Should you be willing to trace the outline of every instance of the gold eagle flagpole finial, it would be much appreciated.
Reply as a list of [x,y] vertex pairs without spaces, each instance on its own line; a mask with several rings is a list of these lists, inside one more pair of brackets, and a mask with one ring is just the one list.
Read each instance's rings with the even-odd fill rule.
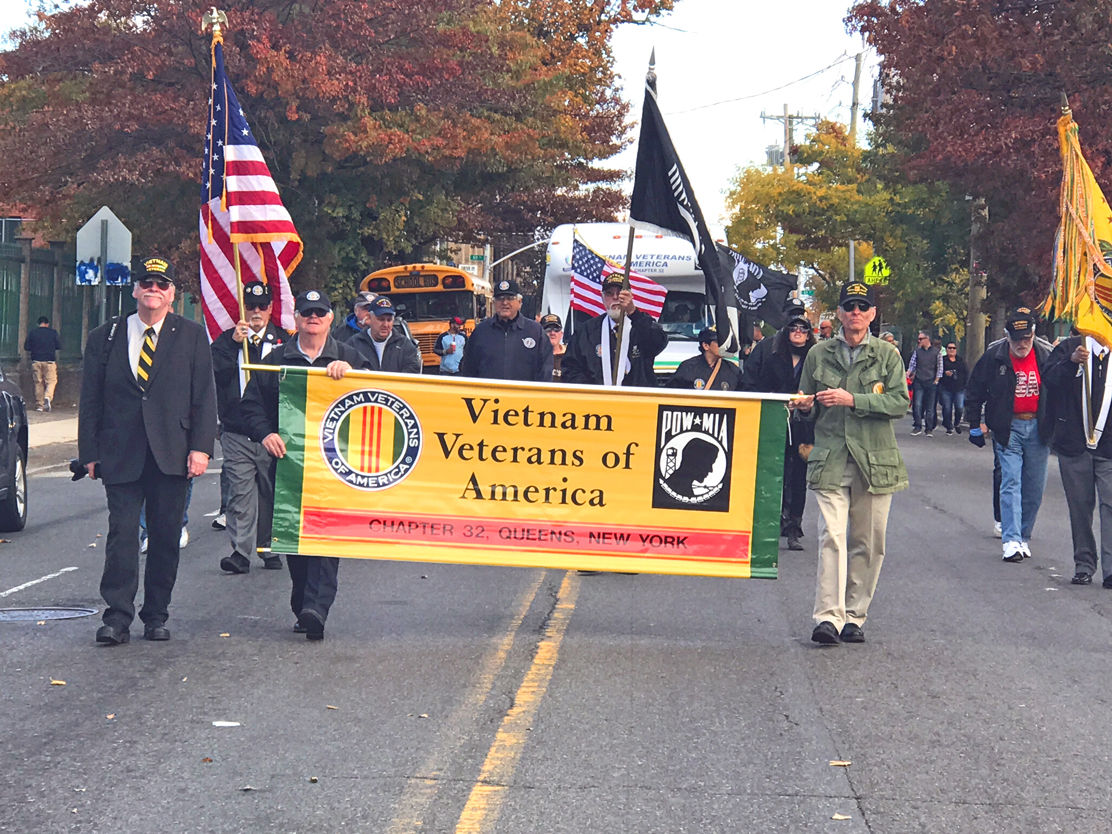
[[222,36],[222,28],[229,22],[226,13],[214,6],[202,16],[201,23],[201,34],[203,34],[211,28],[214,38]]

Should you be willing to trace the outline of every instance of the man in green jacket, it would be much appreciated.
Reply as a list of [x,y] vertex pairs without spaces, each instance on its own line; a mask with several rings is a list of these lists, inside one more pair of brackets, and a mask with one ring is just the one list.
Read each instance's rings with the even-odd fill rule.
[[842,286],[837,316],[843,327],[836,337],[817,343],[806,356],[801,376],[801,395],[788,406],[810,415],[815,422],[815,444],[808,458],[808,482],[820,510],[819,557],[812,641],[823,644],[864,642],[863,624],[874,593],[885,553],[886,526],[893,493],[908,486],[907,474],[896,443],[893,421],[906,415],[909,402],[902,358],[893,345],[870,335],[869,327],[876,313],[871,286],[855,281]]

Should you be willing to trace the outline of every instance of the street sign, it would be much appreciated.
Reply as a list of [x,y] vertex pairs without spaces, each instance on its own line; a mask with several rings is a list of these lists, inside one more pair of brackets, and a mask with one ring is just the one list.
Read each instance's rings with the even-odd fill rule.
[[471,254],[469,257],[470,261],[485,261],[485,254]]
[[76,240],[77,284],[95,285],[100,283],[102,278],[107,277],[107,283],[113,285],[126,285],[130,283],[130,270],[132,246],[132,234],[108,207],[104,206],[78,230]]
[[866,264],[864,274],[864,280],[866,284],[875,284],[888,285],[891,274],[891,270],[884,258],[880,256],[874,257]]

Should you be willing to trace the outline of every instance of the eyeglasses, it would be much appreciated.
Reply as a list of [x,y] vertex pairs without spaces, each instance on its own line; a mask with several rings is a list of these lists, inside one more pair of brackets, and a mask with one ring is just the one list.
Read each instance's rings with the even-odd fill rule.
[[299,312],[299,315],[304,318],[314,317],[321,318],[327,316],[330,310],[323,308],[309,308]]
[[809,325],[796,324],[789,326],[788,331],[794,333],[809,333],[811,329]]
[[168,290],[172,285],[171,281],[164,279],[157,279],[143,278],[137,282],[142,289],[147,290],[151,289],[157,286],[159,290],[164,291]]
[[842,305],[842,309],[847,312],[859,311],[861,312],[868,311],[872,306],[868,302],[862,301],[848,301]]

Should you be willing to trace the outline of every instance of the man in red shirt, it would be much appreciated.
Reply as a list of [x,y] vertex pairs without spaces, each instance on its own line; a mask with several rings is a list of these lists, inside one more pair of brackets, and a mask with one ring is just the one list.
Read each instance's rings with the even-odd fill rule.
[[1004,562],[1020,562],[1031,556],[1029,541],[1041,502],[1046,479],[1048,445],[1054,422],[1048,413],[1049,397],[1043,390],[1043,378],[1051,347],[1035,337],[1036,319],[1028,307],[1018,307],[1006,320],[1007,338],[984,354],[972,371],[967,392],[970,441],[979,447],[984,445],[984,434],[990,431],[1001,468],[1000,500]]

